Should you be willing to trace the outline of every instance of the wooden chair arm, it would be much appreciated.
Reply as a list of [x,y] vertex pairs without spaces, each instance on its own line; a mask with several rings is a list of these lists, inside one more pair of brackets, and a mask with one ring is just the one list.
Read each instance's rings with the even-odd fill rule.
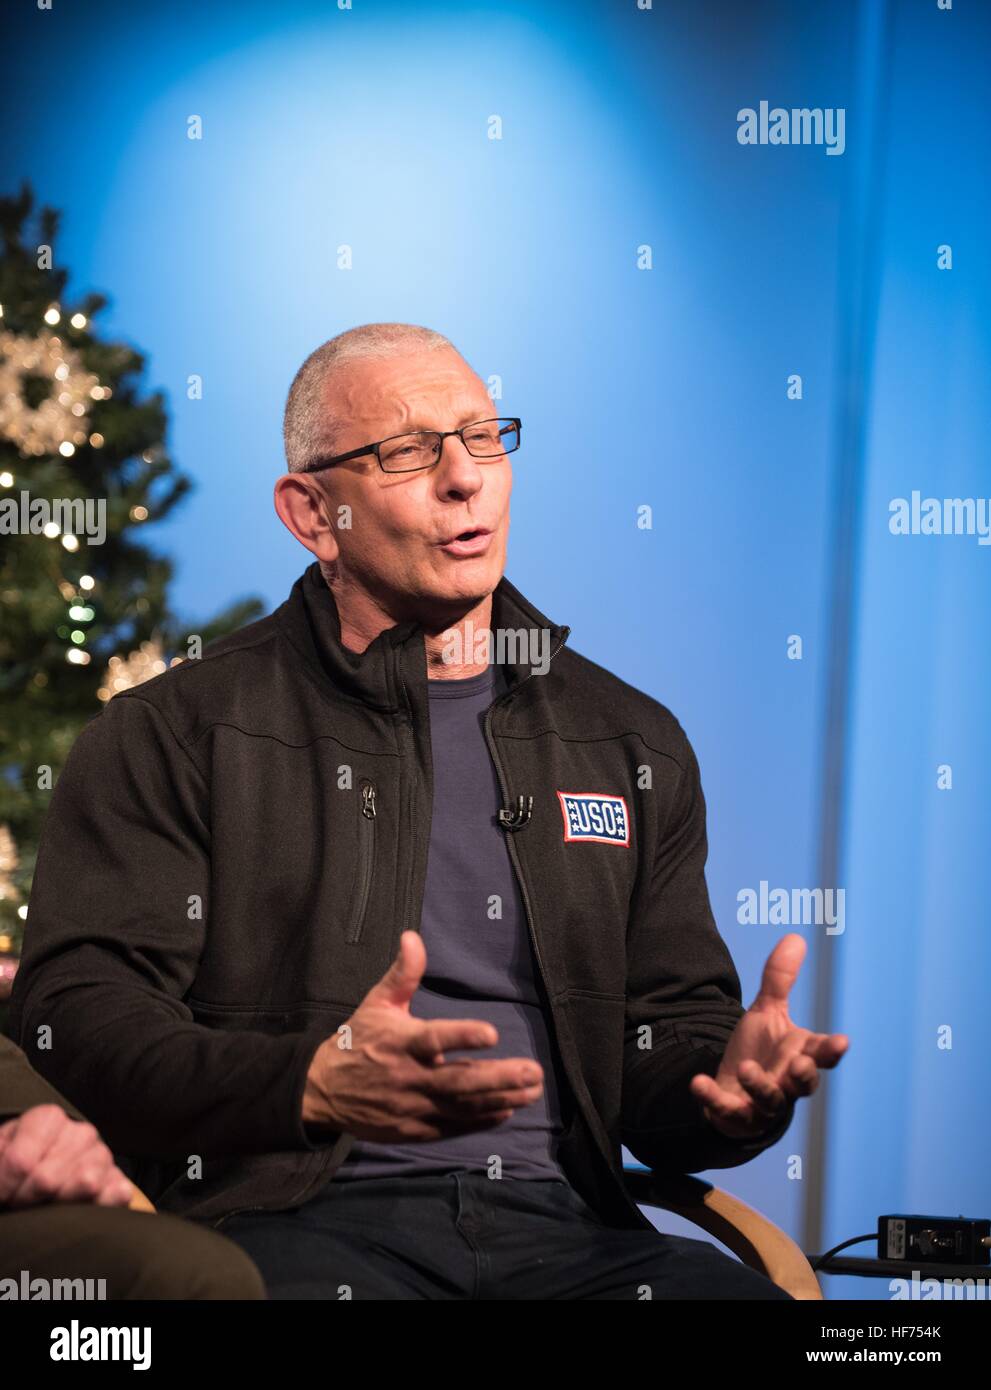
[[665,1209],[695,1224],[724,1245],[745,1264],[763,1274],[797,1300],[823,1300],[823,1293],[815,1274],[800,1247],[782,1230],[760,1213],[726,1191],[690,1175],[664,1176],[645,1169],[625,1168],[624,1181],[630,1195],[637,1204]]
[[152,1213],[156,1213],[156,1208],[142,1191],[137,1186],[132,1184],[134,1190],[128,1205],[128,1210]]

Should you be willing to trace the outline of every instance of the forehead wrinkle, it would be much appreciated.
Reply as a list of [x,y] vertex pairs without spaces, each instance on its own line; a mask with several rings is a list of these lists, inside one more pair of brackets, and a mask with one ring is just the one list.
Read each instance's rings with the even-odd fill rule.
[[[442,425],[438,424],[436,416],[429,410],[422,410],[418,408],[411,408],[403,411],[404,422],[400,429],[405,430],[424,430],[442,429]],[[477,420],[487,418],[488,407],[480,414],[480,406],[474,406],[462,412],[452,427],[461,427]]]
[[[351,433],[359,431],[376,439],[389,437],[394,434],[423,429],[443,429],[438,420],[438,405],[422,392],[407,400],[397,399],[378,387],[371,397],[356,383],[344,387],[333,403],[333,413],[343,429]],[[467,396],[460,396],[462,411],[451,428],[464,426],[476,420],[488,418],[493,407],[491,401],[469,405]]]

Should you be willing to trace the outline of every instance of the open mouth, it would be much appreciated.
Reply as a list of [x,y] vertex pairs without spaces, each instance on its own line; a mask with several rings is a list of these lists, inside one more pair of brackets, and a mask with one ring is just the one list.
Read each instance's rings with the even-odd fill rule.
[[468,542],[483,537],[488,536],[490,533],[487,528],[472,528],[467,529],[439,544],[446,545],[462,542]]
[[489,545],[491,533],[487,528],[467,528],[448,540],[440,542],[440,547],[450,554],[459,555],[472,555],[482,553]]

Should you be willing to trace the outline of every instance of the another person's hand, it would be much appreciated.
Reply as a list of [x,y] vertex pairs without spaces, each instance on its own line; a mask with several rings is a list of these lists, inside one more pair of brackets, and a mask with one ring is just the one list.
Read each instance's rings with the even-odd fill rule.
[[543,1089],[543,1069],[533,1058],[445,1060],[445,1051],[493,1047],[498,1041],[497,1029],[482,1020],[420,1020],[411,1015],[408,1007],[426,969],[426,948],[419,933],[407,930],[401,936],[399,954],[381,980],[371,989],[341,1031],[322,1042],[311,1063],[304,1092],[303,1119],[307,1125],[347,1132],[359,1139],[381,1142],[426,1141],[491,1128],[508,1118],[516,1108],[536,1102]]
[[115,1165],[112,1154],[91,1123],[74,1120],[57,1104],[42,1104],[31,1108],[0,1125],[0,1208],[19,1208],[51,1202],[80,1202],[106,1206],[127,1205],[134,1191],[133,1185]]
[[765,963],[759,994],[733,1031],[715,1078],[699,1073],[692,1078],[691,1091],[702,1103],[706,1119],[722,1133],[735,1138],[751,1139],[772,1129],[791,1100],[813,1094],[819,1083],[819,1070],[834,1068],[850,1045],[846,1035],[815,1033],[794,1024],[788,1016],[788,998],[807,949],[804,937],[792,932],[779,941]]

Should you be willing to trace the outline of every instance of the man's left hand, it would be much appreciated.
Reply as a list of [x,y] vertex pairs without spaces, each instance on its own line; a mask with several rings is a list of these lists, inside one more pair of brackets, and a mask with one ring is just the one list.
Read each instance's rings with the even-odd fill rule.
[[788,1016],[788,997],[808,948],[804,937],[792,932],[778,942],[765,963],[760,990],[753,1004],[738,1021],[714,1079],[701,1072],[692,1078],[690,1090],[702,1103],[706,1119],[720,1132],[732,1138],[753,1139],[771,1130],[782,1117],[790,1101],[813,1093],[819,1084],[819,1068],[834,1068],[849,1046],[847,1035],[815,1033],[794,1024]]

